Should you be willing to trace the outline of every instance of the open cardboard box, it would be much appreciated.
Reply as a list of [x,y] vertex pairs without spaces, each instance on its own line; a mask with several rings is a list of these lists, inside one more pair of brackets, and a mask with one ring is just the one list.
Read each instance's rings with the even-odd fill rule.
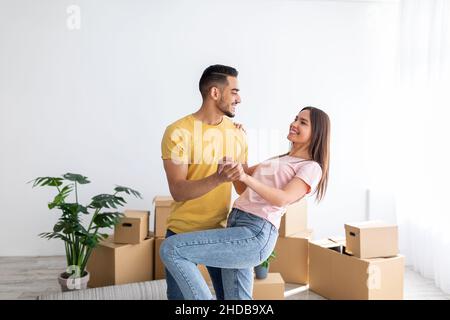
[[399,300],[403,299],[404,258],[401,254],[394,257],[384,258],[360,259],[356,257],[348,255],[345,251],[345,241],[329,239],[309,242],[309,286],[311,290],[329,299],[356,300],[388,299]]

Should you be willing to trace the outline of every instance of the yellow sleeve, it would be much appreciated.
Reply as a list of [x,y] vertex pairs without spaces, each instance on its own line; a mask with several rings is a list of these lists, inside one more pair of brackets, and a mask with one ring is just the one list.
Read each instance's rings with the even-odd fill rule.
[[244,158],[242,163],[246,164],[247,162],[248,164],[248,149],[247,138],[245,134],[243,134],[244,138],[243,136],[244,152],[243,156]]
[[189,136],[190,134],[188,130],[180,128],[168,126],[165,131],[161,143],[161,152],[163,160],[173,160],[181,164],[188,164],[189,158]]

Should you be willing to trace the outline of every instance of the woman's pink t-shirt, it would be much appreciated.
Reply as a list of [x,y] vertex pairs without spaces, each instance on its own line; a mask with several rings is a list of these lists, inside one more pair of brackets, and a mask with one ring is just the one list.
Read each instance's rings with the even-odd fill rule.
[[[302,179],[310,188],[306,195],[313,194],[322,176],[322,171],[320,166],[317,162],[290,156],[284,156],[279,158],[270,159],[263,162],[258,166],[252,176],[256,179],[268,186],[279,189],[283,188],[295,177]],[[272,205],[265,200],[254,191],[247,187],[246,189],[234,203],[233,207],[252,214],[262,217],[272,223],[275,227],[279,228],[282,215],[286,212],[286,207],[280,207]]]

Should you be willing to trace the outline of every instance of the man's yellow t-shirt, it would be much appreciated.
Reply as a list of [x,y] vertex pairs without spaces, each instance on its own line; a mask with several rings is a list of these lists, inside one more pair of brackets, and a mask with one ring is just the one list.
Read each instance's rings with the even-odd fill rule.
[[[192,114],[182,118],[168,126],[165,131],[161,145],[163,161],[170,159],[176,163],[188,164],[187,180],[194,180],[202,179],[216,173],[219,161],[225,156],[242,163],[247,163],[247,145],[245,134],[234,126],[233,122],[225,116],[219,125],[208,125],[197,119]],[[222,227],[219,223],[225,220],[230,209],[232,182],[221,184],[209,192],[198,198],[182,202],[175,202],[167,222],[168,228],[175,233],[181,233]]]

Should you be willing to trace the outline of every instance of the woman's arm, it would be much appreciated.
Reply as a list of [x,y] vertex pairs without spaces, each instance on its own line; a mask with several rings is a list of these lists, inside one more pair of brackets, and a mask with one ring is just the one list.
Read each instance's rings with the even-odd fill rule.
[[303,180],[295,176],[283,189],[279,189],[267,186],[251,176],[246,174],[243,174],[240,180],[242,182],[248,187],[250,188],[272,205],[282,207],[294,202],[298,200],[304,196],[308,192],[310,188]]
[[[238,180],[232,182],[235,189],[237,194],[240,195],[244,192],[247,187],[248,186],[244,183]],[[249,176],[253,175],[253,174],[256,169],[258,165],[255,165],[249,168],[247,164],[243,164],[242,167],[245,173],[249,175]]]

